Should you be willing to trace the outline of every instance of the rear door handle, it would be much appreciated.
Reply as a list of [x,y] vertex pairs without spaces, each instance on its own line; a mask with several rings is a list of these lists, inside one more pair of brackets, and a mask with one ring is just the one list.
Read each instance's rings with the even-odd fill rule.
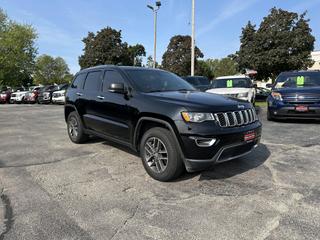
[[79,96],[83,96],[83,93],[77,92],[76,95]]
[[104,96],[99,96],[101,95],[97,96],[98,99],[103,100],[104,98]]

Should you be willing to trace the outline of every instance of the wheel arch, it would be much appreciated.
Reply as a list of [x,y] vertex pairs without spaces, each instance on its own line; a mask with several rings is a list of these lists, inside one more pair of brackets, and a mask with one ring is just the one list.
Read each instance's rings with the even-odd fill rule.
[[164,116],[154,116],[144,115],[146,116],[141,116],[137,122],[134,132],[133,137],[133,147],[138,151],[139,151],[139,147],[140,141],[144,133],[145,132],[149,129],[153,127],[163,127],[167,129],[172,133],[177,145],[180,154],[183,159],[184,159],[184,155],[181,148],[180,140],[178,136],[178,132],[175,126],[173,121]]

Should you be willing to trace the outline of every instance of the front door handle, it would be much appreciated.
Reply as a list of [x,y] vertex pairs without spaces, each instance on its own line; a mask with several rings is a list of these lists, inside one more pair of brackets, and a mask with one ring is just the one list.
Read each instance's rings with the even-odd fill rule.
[[83,93],[77,92],[76,95],[79,96],[83,96]]
[[99,96],[101,95],[97,96],[98,99],[103,100],[104,100],[104,96]]

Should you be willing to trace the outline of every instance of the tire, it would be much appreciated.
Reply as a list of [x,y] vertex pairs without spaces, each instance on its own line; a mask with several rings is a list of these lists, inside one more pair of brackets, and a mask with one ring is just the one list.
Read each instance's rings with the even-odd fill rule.
[[67,129],[69,137],[71,141],[78,144],[83,143],[88,140],[89,135],[85,134],[83,125],[81,120],[78,114],[75,111],[70,113],[67,119]]
[[157,180],[164,182],[173,180],[180,176],[184,169],[182,160],[180,155],[177,149],[178,147],[174,138],[171,132],[164,128],[159,127],[155,127],[148,130],[143,136],[140,143],[140,154],[144,168],[151,177]]
[[271,115],[269,110],[267,110],[267,120],[270,121],[274,121],[274,119]]

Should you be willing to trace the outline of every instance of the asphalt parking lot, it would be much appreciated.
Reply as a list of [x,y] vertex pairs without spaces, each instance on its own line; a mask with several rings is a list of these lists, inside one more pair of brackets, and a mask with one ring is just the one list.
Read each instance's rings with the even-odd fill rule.
[[30,239],[34,240],[41,239],[181,239],[320,239],[320,147],[320,122],[267,122],[264,109],[259,113],[264,125],[262,142],[254,152],[240,159],[218,165],[206,171],[192,174],[185,174],[175,182],[163,183],[151,179],[146,173],[139,158],[126,149],[100,139],[92,139],[89,143],[82,145],[75,145],[68,140],[63,114],[63,106],[45,105],[0,105],[0,232],[0,240]]

